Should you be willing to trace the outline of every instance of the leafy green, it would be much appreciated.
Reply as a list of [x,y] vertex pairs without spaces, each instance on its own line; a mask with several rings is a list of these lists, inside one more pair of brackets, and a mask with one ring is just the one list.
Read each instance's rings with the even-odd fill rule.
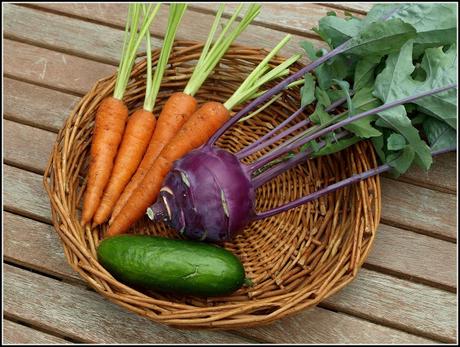
[[317,86],[315,90],[315,96],[317,100],[317,102],[325,107],[328,107],[331,103],[331,101],[327,92],[318,86]]
[[398,175],[402,174],[408,170],[415,158],[415,153],[413,147],[406,145],[403,149],[395,153],[391,153],[387,155],[386,160],[389,165],[393,168],[393,175],[397,177]]
[[318,28],[315,30],[321,37],[324,40],[328,43],[331,48],[334,48],[351,38],[357,35],[361,28],[362,24],[361,20],[354,18],[348,20],[335,16],[327,16],[320,19]]
[[457,135],[455,130],[445,123],[436,119],[431,117],[427,117],[422,125],[432,151],[450,148],[455,148],[457,141]]
[[405,139],[402,135],[395,133],[393,133],[388,137],[387,142],[387,149],[391,151],[397,151],[405,148],[407,144],[407,143]]
[[332,118],[332,116],[324,110],[323,106],[319,103],[317,103],[315,110],[313,114],[311,114],[309,119],[315,124],[323,125],[324,124],[329,122]]
[[373,55],[365,57],[358,62],[355,69],[353,90],[356,92],[362,88],[373,85],[375,80],[375,70],[377,66],[380,62],[381,58],[380,56],[371,56]]
[[341,139],[335,142],[328,142],[325,146],[318,150],[313,152],[312,156],[315,157],[332,154],[340,151],[360,141],[361,140],[358,136],[353,136],[353,137]]
[[427,48],[436,47],[451,44],[456,42],[457,23],[456,6],[454,3],[415,3],[411,4],[378,4],[373,7],[363,21],[364,26],[376,20],[388,11],[399,9],[390,17],[396,19],[400,19],[405,23],[412,25],[416,29],[417,33],[414,41],[416,54],[421,53]]
[[[371,115],[353,122],[345,126],[344,128],[349,131],[362,138],[367,138],[379,136],[381,135],[381,132],[372,125],[371,123],[379,117],[376,115]],[[354,106],[354,112],[359,113],[367,111],[372,109],[380,105],[381,103],[377,98],[372,95],[372,87],[362,89],[358,90],[354,95],[351,101]]]
[[[328,55],[328,59],[315,70],[317,84],[314,95],[317,101],[317,107],[311,119],[320,129],[345,119],[344,129],[350,132],[353,136],[335,140],[335,129],[320,138],[327,143],[321,150],[314,150],[315,155],[323,155],[336,152],[364,138],[370,138],[381,161],[390,165],[395,176],[403,174],[413,163],[427,170],[432,162],[431,151],[455,147],[456,140],[457,106],[457,90],[453,89],[440,93],[430,93],[436,89],[457,84],[456,5],[443,3],[391,3],[375,5],[364,19],[349,16],[344,19],[331,13],[320,20],[316,31],[331,48],[340,47],[333,52],[322,49],[316,50],[312,44],[301,44],[312,61]],[[348,115],[331,117],[323,109],[343,97],[347,98]],[[409,102],[363,118],[345,123],[350,116],[374,109],[382,104],[391,105],[407,98]],[[429,94],[422,98],[409,100],[420,93]],[[313,149],[313,144],[308,144]]]
[[370,24],[356,36],[350,39],[349,43],[347,46],[347,53],[365,57],[372,55],[381,56],[399,51],[402,45],[408,40],[415,37],[416,32],[413,26],[405,23],[399,19],[391,19],[383,22],[374,22]]
[[[423,81],[414,80],[411,76],[415,68],[412,62],[412,54],[413,42],[411,39],[402,47],[400,52],[389,55],[386,61],[386,68],[377,76],[375,84],[375,95],[383,101],[387,102],[422,92],[427,91],[456,82],[456,69],[457,57],[454,45],[445,52],[440,48],[433,48],[427,49],[422,61],[421,66],[426,72],[426,79]],[[451,90],[445,92],[423,98],[413,102],[432,115],[444,121],[454,128],[456,128],[456,121],[457,111],[455,90]]]
[[312,74],[309,73],[304,76],[304,84],[301,89],[300,91],[301,95],[301,107],[303,107],[312,103],[316,99],[315,96],[315,80]]

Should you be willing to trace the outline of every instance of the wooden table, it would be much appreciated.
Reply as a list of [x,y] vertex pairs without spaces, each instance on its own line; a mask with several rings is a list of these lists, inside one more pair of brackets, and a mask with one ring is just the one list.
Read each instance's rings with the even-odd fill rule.
[[[3,337],[5,343],[259,343],[412,343],[455,342],[457,338],[456,199],[456,174],[455,153],[437,157],[429,174],[413,169],[398,180],[382,178],[383,205],[382,218],[373,250],[354,282],[316,307],[266,327],[220,332],[178,330],[148,321],[113,304],[89,288],[66,262],[60,242],[50,223],[50,206],[42,185],[42,175],[57,133],[71,109],[95,81],[115,72],[122,41],[126,4],[10,4],[4,5],[4,128],[4,225],[4,319]],[[286,55],[299,51],[298,41],[307,39],[321,43],[311,29],[327,11],[348,9],[358,15],[370,8],[369,4],[273,4],[265,4],[259,17],[237,41],[243,44],[271,47],[288,32],[296,36],[282,52]],[[215,5],[192,4],[189,8],[179,29],[178,38],[204,40],[210,26]],[[159,48],[167,17],[165,5],[161,10],[152,28],[154,46]]]

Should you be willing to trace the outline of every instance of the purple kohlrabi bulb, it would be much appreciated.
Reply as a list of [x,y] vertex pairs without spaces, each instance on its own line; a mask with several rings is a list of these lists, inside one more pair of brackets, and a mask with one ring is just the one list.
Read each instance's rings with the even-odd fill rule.
[[173,167],[164,180],[158,201],[150,208],[151,219],[162,219],[173,228],[189,238],[210,241],[222,241],[231,239],[244,228],[254,215],[254,189],[250,181],[249,175],[245,171],[243,166],[231,153],[216,147],[204,147],[193,151],[174,163]]

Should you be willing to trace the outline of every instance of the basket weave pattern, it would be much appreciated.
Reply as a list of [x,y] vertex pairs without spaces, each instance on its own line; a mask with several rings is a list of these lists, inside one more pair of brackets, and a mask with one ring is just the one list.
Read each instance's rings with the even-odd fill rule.
[[[230,296],[208,298],[186,297],[148,291],[141,291],[118,282],[97,262],[96,249],[107,226],[82,228],[79,222],[82,196],[84,190],[95,112],[100,102],[114,91],[115,75],[97,82],[78,104],[59,133],[44,176],[44,184],[50,198],[53,224],[61,239],[68,262],[92,288],[108,299],[136,313],[158,322],[178,327],[193,328],[231,329],[265,324],[315,305],[342,288],[354,278],[372,246],[380,216],[380,184],[378,176],[322,197],[317,200],[275,216],[251,224],[235,240],[221,244],[240,258],[244,265],[247,275],[255,284],[251,287],[243,287]],[[257,190],[257,212],[275,207],[315,191],[329,184],[376,166],[376,160],[372,146],[365,141],[337,154],[309,160],[277,177]],[[266,50],[233,45],[196,96],[199,104],[211,100],[223,102],[234,92],[248,74],[267,54]],[[299,105],[299,87],[285,91],[274,103],[252,118],[238,123],[219,140],[218,145],[234,152],[251,143],[288,117]],[[192,73],[194,64],[201,51],[202,43],[186,41],[176,41],[153,113],[158,113],[168,96],[175,91],[182,91]],[[142,59],[134,68],[124,99],[131,111],[142,106],[145,90],[146,60]],[[160,223],[152,224],[145,217],[132,228],[132,232],[179,238],[177,234]],[[274,145],[247,158],[248,162],[266,153]],[[152,57],[155,65],[160,52],[156,50]],[[273,61],[276,65],[285,59],[276,56]],[[302,66],[296,63],[291,70],[296,71]],[[312,108],[305,110],[305,116],[312,112]]]

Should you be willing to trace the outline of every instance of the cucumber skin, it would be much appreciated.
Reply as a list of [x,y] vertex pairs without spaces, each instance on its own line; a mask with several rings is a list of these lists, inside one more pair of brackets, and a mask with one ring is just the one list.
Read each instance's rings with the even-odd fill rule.
[[199,296],[217,296],[230,294],[241,287],[245,279],[245,274],[243,266],[239,259],[232,253],[220,247],[214,245],[196,241],[167,239],[163,237],[140,235],[120,235],[104,239],[98,246],[97,253],[99,262],[116,278],[124,283],[147,289],[151,289],[171,293]]

